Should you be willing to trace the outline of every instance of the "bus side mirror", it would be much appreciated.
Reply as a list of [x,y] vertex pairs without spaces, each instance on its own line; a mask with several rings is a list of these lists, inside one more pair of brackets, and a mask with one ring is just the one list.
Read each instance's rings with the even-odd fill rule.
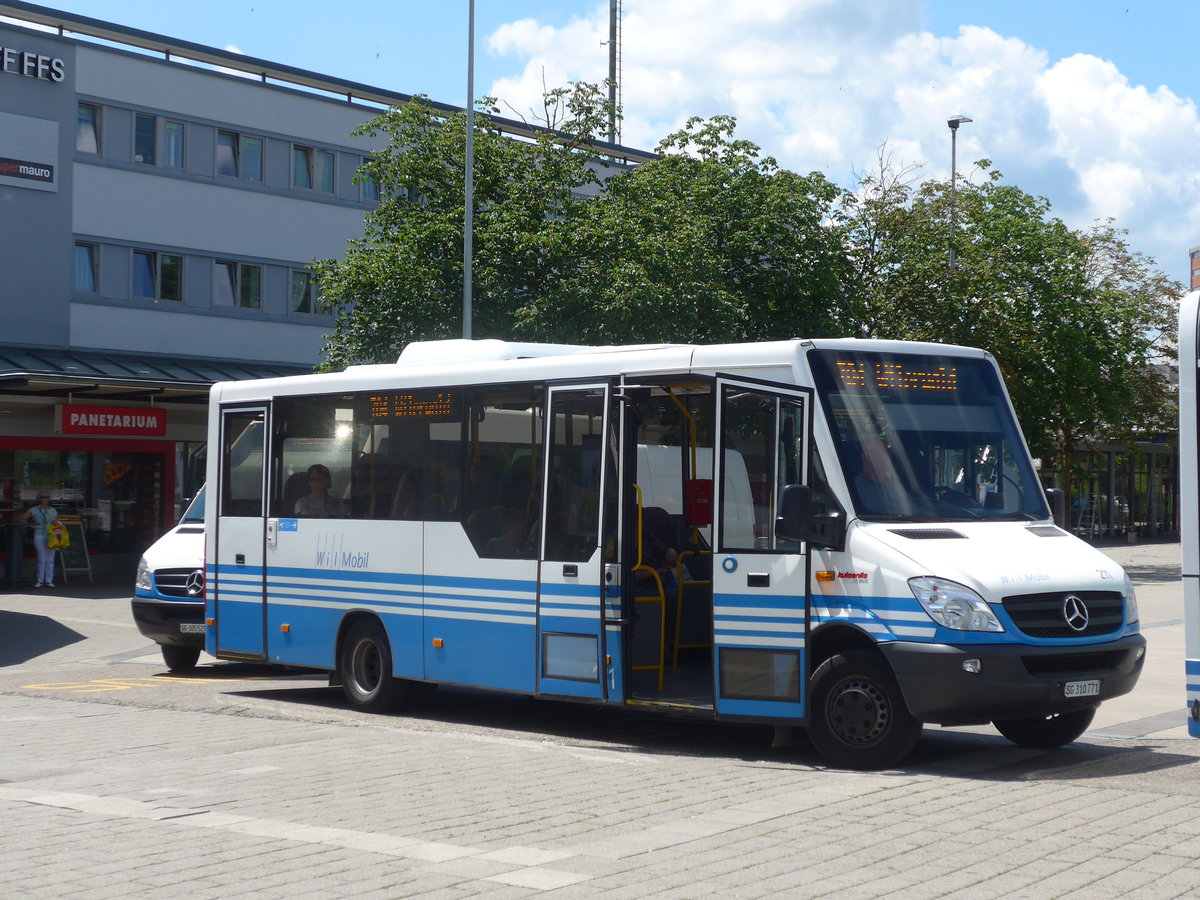
[[784,486],[780,499],[775,531],[777,536],[786,540],[800,542],[807,540],[808,525],[811,520],[812,495],[810,486],[792,484]]
[[789,541],[804,542],[837,550],[844,550],[846,529],[844,516],[837,510],[821,515],[814,515],[812,511],[812,489],[807,485],[793,485],[785,486],[780,497],[779,514],[776,520],[776,536]]

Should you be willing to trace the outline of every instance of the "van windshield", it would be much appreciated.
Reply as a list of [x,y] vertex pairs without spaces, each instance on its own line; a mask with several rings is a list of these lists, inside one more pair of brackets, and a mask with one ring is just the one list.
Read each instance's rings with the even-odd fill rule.
[[889,521],[930,521],[996,519],[1048,519],[1049,509],[994,366],[988,360],[937,355],[844,350],[811,350],[808,355],[816,385],[856,511],[860,518]]
[[203,524],[204,520],[205,504],[205,486],[202,486],[189,505],[181,520],[181,524],[186,523],[196,523]]

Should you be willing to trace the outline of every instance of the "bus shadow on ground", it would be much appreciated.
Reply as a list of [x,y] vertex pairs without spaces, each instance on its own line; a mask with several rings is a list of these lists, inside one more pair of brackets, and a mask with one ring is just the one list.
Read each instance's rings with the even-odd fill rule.
[[20,664],[74,643],[85,640],[85,636],[48,616],[0,610],[0,667]]
[[[507,733],[515,739],[551,737],[570,745],[643,753],[731,759],[743,764],[788,768],[799,766],[844,771],[827,764],[808,741],[803,729],[789,729],[786,746],[774,746],[775,728],[766,725],[719,723],[710,719],[675,716],[657,712],[595,706],[443,685],[429,696],[409,703],[402,711],[379,718],[458,726]],[[1047,751],[1019,748],[1002,736],[928,727],[909,759],[887,772],[897,775],[922,775],[1003,782],[1099,780],[1145,776],[1200,762],[1200,756],[1167,752],[1170,743],[1140,739],[1134,744],[1078,743]],[[239,696],[315,707],[347,710],[347,705],[340,687],[313,687],[312,679],[326,676],[307,673],[304,686],[236,691]]]

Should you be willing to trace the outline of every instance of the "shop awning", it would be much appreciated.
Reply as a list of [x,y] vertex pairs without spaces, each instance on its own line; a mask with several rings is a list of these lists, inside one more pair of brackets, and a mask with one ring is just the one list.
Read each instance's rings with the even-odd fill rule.
[[304,374],[312,371],[311,367],[293,365],[106,351],[0,344],[0,393],[52,397],[71,397],[84,402],[95,400],[156,400],[165,402],[206,403],[210,386],[217,382]]

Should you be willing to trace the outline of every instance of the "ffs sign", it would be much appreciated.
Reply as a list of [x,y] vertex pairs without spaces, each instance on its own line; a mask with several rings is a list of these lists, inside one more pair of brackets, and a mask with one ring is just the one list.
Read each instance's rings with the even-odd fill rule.
[[63,82],[65,78],[65,64],[63,59],[24,51],[9,47],[0,47],[0,70],[5,72],[57,83]]

